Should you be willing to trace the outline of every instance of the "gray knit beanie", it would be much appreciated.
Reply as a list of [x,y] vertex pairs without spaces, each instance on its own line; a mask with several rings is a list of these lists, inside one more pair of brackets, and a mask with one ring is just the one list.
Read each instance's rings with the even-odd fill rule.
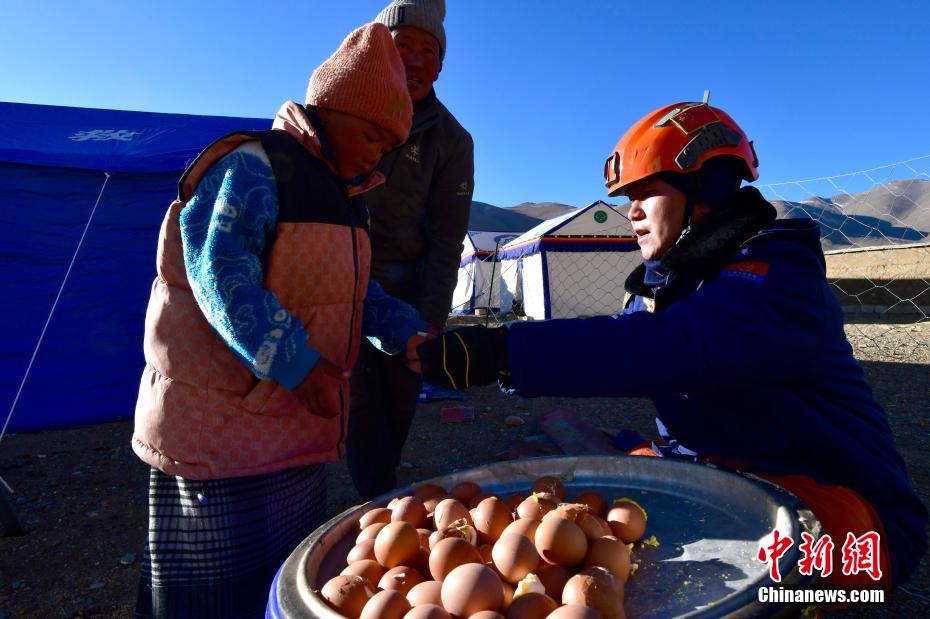
[[400,26],[412,26],[423,30],[433,35],[439,42],[440,59],[444,59],[446,48],[446,38],[443,23],[445,15],[445,0],[395,0],[378,14],[374,21],[382,23],[392,30]]

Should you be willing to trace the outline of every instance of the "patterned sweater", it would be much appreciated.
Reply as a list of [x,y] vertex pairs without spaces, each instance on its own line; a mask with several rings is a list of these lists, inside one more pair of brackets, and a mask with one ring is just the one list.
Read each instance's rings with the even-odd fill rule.
[[[180,216],[185,265],[191,289],[205,317],[240,360],[259,378],[275,380],[291,390],[307,376],[321,355],[307,345],[307,333],[304,327],[263,284],[262,261],[268,247],[274,242],[278,208],[277,192],[274,174],[260,143],[256,141],[244,144],[215,164],[203,178]],[[370,279],[364,306],[362,334],[375,337],[398,349],[403,349],[408,338],[428,326],[410,305],[386,294],[376,281]],[[340,360],[330,360],[338,365]]]

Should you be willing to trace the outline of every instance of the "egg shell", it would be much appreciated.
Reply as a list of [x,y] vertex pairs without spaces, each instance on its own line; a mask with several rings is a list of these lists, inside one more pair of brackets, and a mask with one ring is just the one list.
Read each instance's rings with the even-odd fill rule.
[[439,605],[429,604],[422,604],[424,605],[414,606],[404,617],[404,619],[452,619],[451,615]]
[[354,575],[363,577],[370,586],[372,590],[377,590],[379,581],[386,571],[377,561],[366,559],[350,563],[347,567],[342,570],[341,575]]
[[557,496],[560,502],[565,500],[566,494],[565,488],[561,480],[553,476],[544,476],[537,479],[531,488],[531,492],[540,493],[546,492]]
[[482,564],[468,563],[457,567],[450,572],[443,582],[441,593],[443,607],[453,615],[460,617],[468,617],[480,611],[487,610],[499,611],[503,607],[504,597],[502,582],[496,573],[490,568]]
[[450,492],[451,496],[462,503],[467,505],[472,498],[482,492],[481,488],[477,483],[465,481],[458,484],[453,487]]
[[528,574],[535,571],[539,563],[539,556],[533,542],[523,535],[516,533],[502,535],[494,545],[491,553],[494,566],[505,581],[511,584],[516,584]]
[[414,586],[423,582],[423,577],[416,569],[406,566],[397,566],[385,572],[378,584],[378,589],[389,590],[396,590],[405,596]]
[[430,551],[421,548],[417,556],[409,565],[415,568],[424,576],[429,577],[430,572],[429,569],[429,559]]
[[361,613],[360,619],[402,619],[407,612],[411,609],[411,605],[403,595],[397,591],[393,590],[384,590],[375,594],[369,599]]
[[511,533],[518,533],[525,536],[532,541],[534,540],[535,531],[538,526],[539,521],[527,518],[519,518],[508,525],[501,534],[501,537]]
[[482,563],[490,566],[494,569],[493,556],[493,546],[490,544],[484,544],[477,547],[482,559]]
[[364,540],[356,544],[349,552],[347,556],[347,563],[351,563],[362,560],[368,559],[375,560],[374,552],[375,538]]
[[446,495],[437,495],[424,499],[424,506],[427,512],[429,518],[431,518],[434,512],[436,505],[442,501],[453,497]]
[[535,573],[545,588],[547,594],[555,600],[561,600],[562,592],[566,583],[573,574],[564,567],[557,565],[542,565]]
[[482,501],[488,498],[497,498],[496,496],[490,493],[485,492],[481,492],[476,495],[469,501],[466,504],[469,509],[473,509],[477,507]]
[[639,507],[630,503],[619,503],[614,505],[608,512],[606,519],[615,536],[626,542],[633,542],[640,539],[646,531],[646,519]]
[[602,537],[609,536],[613,536],[613,531],[607,522],[598,516],[590,513],[585,513],[578,516],[575,521],[583,531],[588,539],[589,543]]
[[559,607],[554,611],[548,615],[547,619],[602,619],[600,614],[592,608],[580,605],[564,605]]
[[538,553],[548,563],[561,565],[565,567],[572,567],[580,564],[586,556],[588,547],[587,539],[583,531],[574,521],[558,518],[545,520],[537,527],[534,537],[534,542]]
[[530,496],[530,492],[519,492],[507,496],[503,500],[511,507],[512,511],[515,511],[518,505],[525,499]]
[[421,550],[422,549],[429,552],[430,548],[429,539],[434,532],[429,529],[423,528],[418,528],[417,531],[419,537]]
[[606,569],[594,566],[583,571],[569,579],[562,592],[562,603],[590,606],[599,612],[604,619],[623,619],[625,615],[623,607],[624,586],[620,580]]
[[629,551],[624,541],[612,536],[606,536],[591,542],[583,566],[587,568],[598,566],[607,569],[625,584],[629,578],[631,561]]
[[496,497],[489,497],[482,500],[475,509],[473,517],[475,529],[477,530],[479,543],[493,543],[498,539],[503,531],[513,520],[511,511],[505,503]]
[[555,517],[558,517],[574,521],[576,521],[582,516],[588,514],[589,510],[588,506],[586,504],[574,503],[560,503],[556,508],[556,509],[546,514],[543,519]]
[[358,544],[369,539],[375,539],[380,531],[390,523],[376,522],[362,529],[356,538],[355,542]]
[[437,504],[433,513],[434,530],[440,530],[449,527],[457,520],[464,519],[472,523],[468,508],[463,504],[455,499],[449,499],[444,500]]
[[541,520],[543,516],[557,508],[557,503],[545,498],[540,498],[535,495],[530,495],[519,504],[515,510],[518,517],[521,519]]
[[447,493],[446,489],[436,484],[424,484],[417,487],[414,492],[414,496],[424,501],[432,497],[442,495],[446,495]]
[[386,508],[374,508],[362,515],[359,521],[359,531],[363,530],[372,524],[377,523],[387,523],[391,521],[391,517],[392,511]]
[[420,551],[419,535],[416,529],[409,523],[401,521],[386,524],[378,533],[375,539],[374,552],[376,561],[384,567],[389,569],[402,565],[406,565],[417,559]]
[[408,522],[416,528],[420,528],[425,526],[428,518],[426,509],[422,500],[416,497],[406,497],[399,500],[392,509],[391,520]]
[[443,539],[454,538],[463,539],[473,545],[477,543],[477,532],[472,525],[462,526],[458,526],[448,527],[442,530],[438,530],[431,533],[428,541],[430,550],[434,549],[437,543]]
[[447,538],[437,543],[429,554],[429,572],[435,581],[443,581],[452,570],[461,565],[468,563],[482,564],[483,560],[479,550],[471,544],[460,538]]
[[506,612],[512,602],[514,598],[515,591],[514,587],[510,585],[502,580],[503,602],[502,611]]
[[559,603],[546,594],[534,593],[527,593],[514,599],[507,612],[507,619],[543,619],[560,606]]
[[607,511],[607,502],[601,495],[596,492],[591,491],[587,491],[579,494],[574,500],[574,502],[588,505],[591,513],[603,519]]
[[441,590],[442,582],[434,580],[426,580],[416,585],[408,592],[406,597],[411,606],[416,606],[424,604],[433,604],[441,606]]
[[489,611],[481,611],[470,616],[468,619],[506,619],[505,616],[497,612],[487,610]]
[[339,575],[326,582],[320,592],[324,600],[337,612],[350,619],[358,619],[364,607],[373,593],[365,579],[359,576],[348,575]]

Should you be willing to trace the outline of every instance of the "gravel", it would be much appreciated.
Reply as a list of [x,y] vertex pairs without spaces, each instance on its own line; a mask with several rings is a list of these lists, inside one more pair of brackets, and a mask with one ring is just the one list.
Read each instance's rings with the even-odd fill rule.
[[[0,539],[0,617],[126,617],[132,614],[147,518],[146,492],[147,470],[130,451],[131,421],[71,430],[7,436],[0,447],[0,475],[14,488],[16,498],[9,501],[26,530],[25,536]],[[495,455],[529,437],[540,438],[539,416],[560,407],[570,407],[599,428],[631,428],[651,437],[655,410],[648,400],[599,398],[582,399],[544,398],[529,400],[504,396],[494,387],[485,387],[469,392],[466,404],[477,411],[474,424],[442,424],[438,418],[447,401],[420,406],[398,475],[405,484],[494,461]],[[852,317],[846,331],[878,399],[885,408],[900,451],[906,462],[914,485],[925,504],[930,504],[930,345],[930,321],[917,324],[873,323]],[[844,617],[930,617],[930,560],[925,556],[917,572],[889,604],[855,609]],[[331,465],[328,484],[328,512],[333,515],[360,502],[342,462]],[[523,420],[519,426],[507,417]]]

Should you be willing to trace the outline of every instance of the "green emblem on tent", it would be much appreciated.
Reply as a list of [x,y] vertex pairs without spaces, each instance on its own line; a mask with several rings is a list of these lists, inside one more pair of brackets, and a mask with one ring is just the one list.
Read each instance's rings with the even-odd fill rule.
[[594,212],[593,216],[594,220],[598,223],[603,223],[607,221],[608,217],[607,213],[601,210],[599,210]]

